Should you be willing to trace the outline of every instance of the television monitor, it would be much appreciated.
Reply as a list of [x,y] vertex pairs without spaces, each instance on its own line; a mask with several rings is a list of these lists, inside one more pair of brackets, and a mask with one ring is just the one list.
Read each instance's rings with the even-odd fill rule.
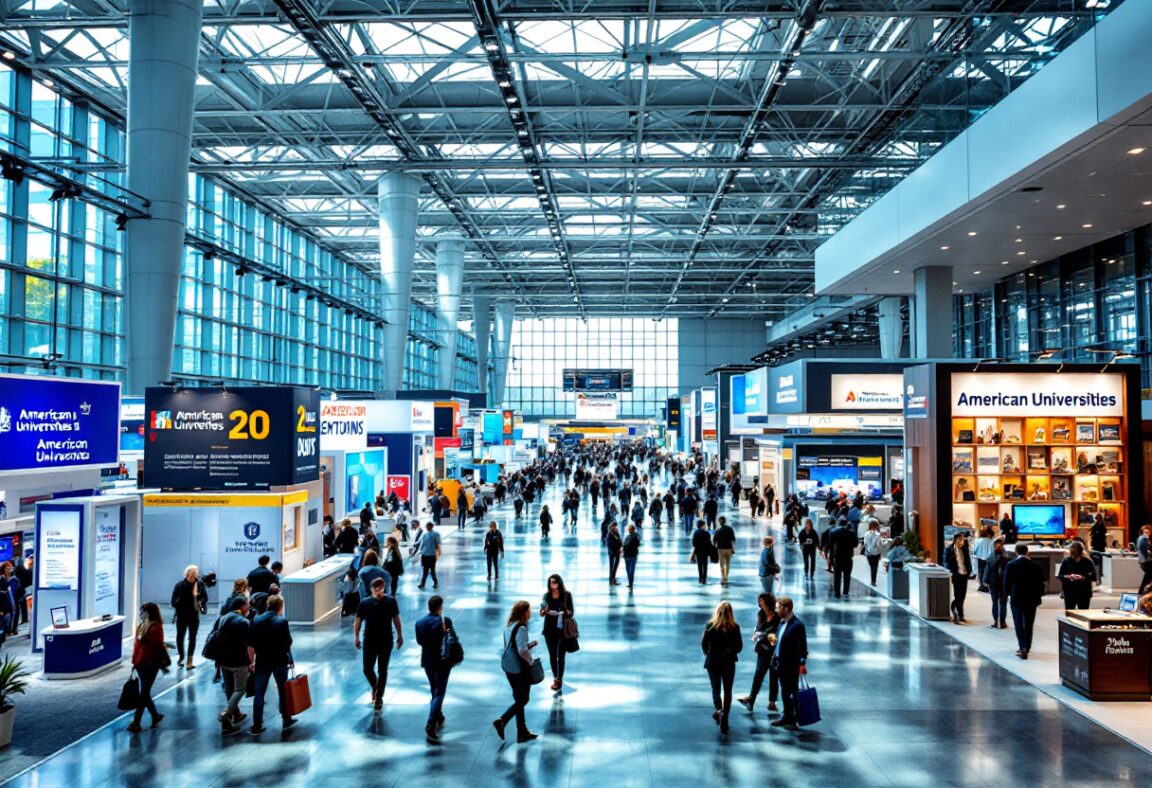
[[1134,593],[1122,593],[1120,596],[1118,609],[1122,612],[1136,612],[1138,601],[1138,595]]
[[1055,504],[1013,504],[1012,509],[1012,518],[1016,525],[1019,536],[1061,536],[1065,534],[1066,528],[1066,509],[1063,505]]

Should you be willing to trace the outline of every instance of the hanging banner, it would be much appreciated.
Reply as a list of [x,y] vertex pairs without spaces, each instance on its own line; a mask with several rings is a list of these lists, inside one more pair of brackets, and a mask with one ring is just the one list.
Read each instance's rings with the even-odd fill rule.
[[618,402],[616,394],[608,393],[591,394],[587,393],[578,393],[576,397],[576,407],[575,420],[595,421],[614,420],[618,418]]
[[93,610],[95,615],[116,615],[120,613],[121,537],[121,512],[123,507],[102,506],[96,509],[95,520],[94,573],[94,587]]
[[42,471],[49,469],[115,465],[118,461],[120,384],[31,376],[0,375],[0,472]]
[[175,391],[165,388],[149,388],[146,392],[146,439],[144,466],[144,486],[178,490],[205,489],[255,489],[304,483],[319,479],[319,392],[309,388],[283,387],[246,387],[233,389],[195,389]]

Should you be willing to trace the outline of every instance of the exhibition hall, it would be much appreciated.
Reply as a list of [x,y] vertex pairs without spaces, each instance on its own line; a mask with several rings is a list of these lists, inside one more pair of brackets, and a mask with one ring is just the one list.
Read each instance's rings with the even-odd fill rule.
[[0,786],[670,786],[1152,786],[1152,57],[1152,3],[1145,0],[356,0],[9,2],[0,12]]

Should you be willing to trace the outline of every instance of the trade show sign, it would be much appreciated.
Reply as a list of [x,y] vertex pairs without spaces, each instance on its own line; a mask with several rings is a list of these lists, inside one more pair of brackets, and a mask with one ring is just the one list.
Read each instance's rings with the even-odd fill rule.
[[322,451],[343,450],[357,452],[367,448],[367,420],[368,406],[363,402],[325,401],[321,403],[320,418],[321,433],[320,442]]
[[316,389],[292,387],[247,387],[231,389],[186,389],[149,388],[146,392],[146,439],[144,462],[144,486],[176,490],[259,489],[310,482],[319,478],[320,398]]
[[0,472],[13,472],[109,465],[118,463],[120,385],[116,383],[85,381],[47,377],[0,375]]

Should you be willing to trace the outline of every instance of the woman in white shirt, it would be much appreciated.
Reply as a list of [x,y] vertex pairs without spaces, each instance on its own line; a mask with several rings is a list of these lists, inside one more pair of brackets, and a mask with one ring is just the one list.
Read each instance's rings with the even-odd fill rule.
[[517,727],[517,743],[523,743],[536,739],[537,735],[529,731],[526,724],[524,709],[529,701],[531,682],[531,673],[534,660],[531,650],[538,645],[537,641],[528,641],[528,623],[531,617],[531,607],[529,601],[521,600],[513,605],[504,633],[502,664],[513,694],[513,703],[493,724],[498,735],[503,741],[506,724],[515,716]]
[[883,547],[879,523],[875,518],[869,521],[868,529],[863,538],[863,544],[864,554],[869,564],[871,579],[871,585],[875,586],[877,581],[877,574]]
[[977,576],[980,582],[978,591],[987,593],[988,587],[984,582],[985,567],[994,550],[993,530],[989,527],[985,527],[980,532],[979,538],[975,542],[972,549],[972,555],[977,561]]

